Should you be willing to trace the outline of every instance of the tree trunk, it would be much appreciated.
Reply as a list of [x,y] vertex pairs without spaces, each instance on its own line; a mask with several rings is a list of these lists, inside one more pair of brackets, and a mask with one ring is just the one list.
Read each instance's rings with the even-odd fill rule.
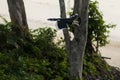
[[[70,53],[69,50],[70,52],[70,36],[67,28],[63,29],[63,34],[65,39],[67,52]],[[66,11],[65,4],[64,0],[59,0],[60,10],[60,14],[61,18],[66,18]]]
[[[74,5],[74,14],[78,13],[77,14],[79,15],[78,21],[79,25],[74,25],[75,29],[74,36],[74,38],[72,42],[73,44],[72,43],[72,48],[76,48],[75,49],[71,49],[71,59],[72,59],[71,61],[73,66],[72,67],[73,72],[74,70],[73,76],[77,76],[78,75],[81,80],[82,78],[83,63],[83,60],[85,49],[86,44],[87,40],[87,36],[88,22],[88,4],[89,0],[75,0]],[[81,20],[80,22],[79,20],[80,18]]]
[[28,30],[28,26],[26,16],[24,4],[23,0],[7,0],[9,11],[10,17],[12,22],[16,24],[23,29],[24,29]]
[[[82,79],[82,75],[83,63],[83,58],[85,50],[85,48],[87,40],[87,35],[88,19],[88,2],[90,1],[86,0],[73,0],[75,1],[74,4],[74,9],[73,13],[75,14],[77,13],[79,15],[78,20],[78,22],[76,23],[73,22],[72,26],[74,27],[74,36],[73,40],[70,40],[70,36],[68,30],[69,29],[63,29],[64,37],[65,37],[66,47],[69,54],[69,57],[71,69],[70,72],[71,70],[70,74],[71,72],[71,80],[74,80],[75,78]],[[60,6],[61,17],[64,18],[66,17],[65,9],[65,5],[64,0],[59,0]],[[80,21],[81,18],[81,23]]]

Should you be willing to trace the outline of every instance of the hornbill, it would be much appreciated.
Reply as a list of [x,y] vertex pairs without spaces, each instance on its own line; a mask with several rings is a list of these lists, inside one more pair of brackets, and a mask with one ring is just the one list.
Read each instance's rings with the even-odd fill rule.
[[57,25],[59,29],[67,28],[67,27],[71,25],[74,20],[78,18],[78,14],[76,14],[74,15],[69,18],[50,18],[47,20],[52,21],[57,21]]

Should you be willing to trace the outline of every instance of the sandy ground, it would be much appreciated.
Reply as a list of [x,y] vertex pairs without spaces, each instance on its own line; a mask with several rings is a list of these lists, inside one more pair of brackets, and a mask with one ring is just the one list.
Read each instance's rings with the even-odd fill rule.
[[[25,5],[26,9],[27,18],[28,22],[30,28],[35,29],[33,28],[37,28],[41,26],[50,26],[54,28],[55,28],[55,23],[47,21],[47,18],[54,17],[58,17],[60,16],[59,11],[59,4],[58,0],[24,0]],[[111,30],[114,35],[111,34],[110,37],[111,35],[110,39],[111,37],[111,43],[106,46],[101,48],[100,51],[102,52],[102,56],[110,57],[112,59],[106,61],[111,65],[118,67],[120,67],[120,62],[119,62],[120,60],[120,38],[118,36],[118,32],[119,34],[120,30],[118,27],[114,32]],[[7,0],[0,0],[0,15],[4,17],[9,20],[10,20],[9,17],[8,9],[7,4]],[[113,6],[112,2],[113,3],[115,3],[115,1],[113,0],[109,0],[112,1],[111,4],[105,4],[100,6],[103,8],[103,12],[107,11],[105,9],[109,10],[110,11],[112,10],[108,8],[112,7],[110,6],[112,5],[115,9],[113,10],[118,10],[118,6]],[[117,14],[109,12],[110,13],[116,17],[115,20],[117,20],[119,24],[119,22],[118,18]],[[66,6],[69,8],[70,7],[68,1],[70,0],[65,0],[67,4]],[[106,14],[109,18],[108,18],[109,20],[114,20],[112,19],[111,19],[111,15],[109,13],[108,15]],[[58,31],[58,35],[62,35],[61,34],[62,30]],[[102,2],[104,1],[99,2],[102,4],[103,4]],[[117,41],[114,41],[112,40],[116,40]],[[117,13],[119,14],[118,11]],[[106,17],[105,14],[104,16]],[[108,3],[107,1],[106,3]],[[0,21],[1,23],[1,19]],[[119,40],[118,42],[117,39],[118,40]],[[107,5],[109,6],[106,6]]]
[[102,54],[101,55],[106,57],[110,57],[112,59],[106,59],[107,62],[111,65],[116,67],[120,67],[120,41],[111,41],[110,44],[106,45],[106,46],[101,48],[100,50]]
[[[24,0],[25,7],[27,18],[28,23],[29,27],[33,29],[37,28],[41,26],[48,26],[55,28],[54,26],[55,24],[55,22],[51,22],[46,19],[51,18],[55,18],[60,17],[59,2],[59,0]],[[9,15],[8,11],[7,0],[0,0],[0,15],[8,19],[9,21]],[[64,1],[68,4],[66,6],[67,8],[67,12],[68,10],[71,6],[69,5],[72,4],[73,1],[67,0]],[[67,2],[70,1],[70,3]]]

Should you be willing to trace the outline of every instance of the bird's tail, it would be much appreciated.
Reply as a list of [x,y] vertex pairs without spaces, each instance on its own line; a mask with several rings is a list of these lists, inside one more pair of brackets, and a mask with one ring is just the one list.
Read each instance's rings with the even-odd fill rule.
[[50,18],[47,20],[52,21],[59,21],[59,19],[57,18]]

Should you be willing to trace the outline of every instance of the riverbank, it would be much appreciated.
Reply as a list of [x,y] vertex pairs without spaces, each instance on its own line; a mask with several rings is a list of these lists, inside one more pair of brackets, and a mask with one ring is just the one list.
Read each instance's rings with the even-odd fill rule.
[[[43,26],[49,26],[53,28],[55,28],[55,23],[52,23],[53,22],[47,21],[47,18],[50,18],[50,17],[59,17],[61,15],[59,14],[59,2],[55,0],[52,0],[49,2],[49,0],[39,1],[39,0],[30,0],[28,1],[28,0],[24,0],[24,3],[25,3],[26,13],[27,15],[28,24],[29,24],[30,29],[35,29],[35,28],[38,28],[42,26],[43,27]],[[111,39],[110,44],[106,45],[105,47],[103,47],[100,50],[102,54],[102,56],[106,56],[106,57],[109,57],[112,58],[110,60],[107,60],[108,63],[113,66],[120,67],[120,62],[119,62],[120,61],[120,55],[119,52],[120,52],[120,42],[119,41],[114,41],[112,39],[117,39],[117,40],[120,40],[118,34],[120,30],[119,27],[115,29],[114,31],[111,32],[112,34],[110,35],[111,36],[111,38],[113,38]],[[115,23],[116,20],[119,23],[119,20],[118,19],[119,19],[119,15],[116,14],[120,14],[118,13],[118,9],[119,7],[115,5],[114,5],[115,4],[115,1],[114,0],[110,0],[110,1],[114,1],[109,4],[107,3],[107,1],[106,2],[102,1],[100,2],[100,9],[102,7],[102,9],[101,10],[103,10],[103,13],[106,21],[113,22],[113,21],[109,21],[109,20],[114,20],[114,22],[116,25],[117,23]],[[8,13],[7,0],[0,0],[0,15],[6,18],[9,21],[11,20],[9,19],[9,13]],[[113,11],[111,10],[111,7],[110,7],[112,5],[112,6],[115,6],[113,7],[114,8],[114,10],[116,10],[117,11],[117,13],[115,14],[115,11]],[[58,31],[58,35],[61,35],[61,32],[60,31]],[[103,10],[103,9],[107,9],[107,10]],[[110,11],[107,11],[107,10],[110,10]],[[107,5],[105,3],[107,3]],[[110,11],[112,11],[111,13]],[[107,12],[109,12],[109,14]],[[0,21],[2,21],[1,19]],[[112,37],[111,35],[113,35]],[[117,35],[117,37],[115,35]],[[69,0],[66,0],[69,1]],[[103,2],[104,2],[104,5]],[[117,3],[118,4],[118,2]],[[115,18],[113,19],[113,18]],[[118,26],[120,26],[118,25]],[[114,4],[113,3],[114,3]],[[68,6],[69,7],[69,6]],[[110,8],[110,9],[109,8]],[[113,15],[114,14],[114,15]],[[106,15],[106,16],[105,15]],[[108,18],[108,19],[107,18]],[[106,19],[107,19],[107,20]],[[117,30],[116,30],[117,29]],[[113,34],[114,34],[114,35]]]
[[120,59],[120,41],[115,41],[111,40],[109,44],[108,44],[104,47],[100,48],[101,54],[101,55],[106,57],[110,57],[112,59],[106,59],[107,62],[112,66],[119,67],[120,69],[120,61],[119,63]]

